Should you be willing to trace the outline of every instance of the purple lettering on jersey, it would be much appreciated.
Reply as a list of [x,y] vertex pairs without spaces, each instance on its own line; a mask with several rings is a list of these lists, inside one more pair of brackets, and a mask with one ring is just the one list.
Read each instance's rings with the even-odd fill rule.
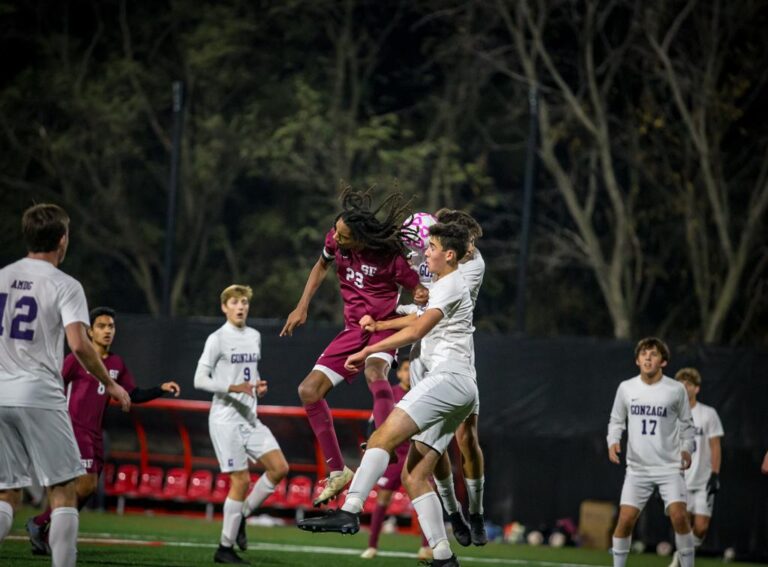
[[[95,439],[101,439],[104,415],[109,399],[104,387],[98,380],[84,369],[73,355],[69,353],[64,361],[62,372],[63,379],[68,392],[68,408],[74,428],[86,429]],[[136,387],[133,377],[120,356],[114,354],[110,354],[102,360],[111,377],[130,394]]]
[[332,228],[326,235],[324,256],[334,258],[340,285],[340,290],[344,304],[344,317],[346,326],[356,325],[364,315],[369,315],[376,320],[392,319],[398,300],[400,286],[412,291],[419,283],[419,276],[402,255],[394,253],[385,253],[368,250],[356,251],[340,249],[333,238],[335,232]]

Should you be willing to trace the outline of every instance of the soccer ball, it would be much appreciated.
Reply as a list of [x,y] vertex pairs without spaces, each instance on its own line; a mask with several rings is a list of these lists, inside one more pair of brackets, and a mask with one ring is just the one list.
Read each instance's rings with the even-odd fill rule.
[[673,549],[672,545],[668,542],[664,541],[660,541],[656,547],[656,551],[657,555],[666,557],[672,553]]
[[548,544],[552,547],[559,548],[564,546],[567,542],[567,538],[565,534],[559,531],[555,531],[550,534],[548,540]]
[[544,541],[544,537],[541,531],[534,530],[530,532],[527,536],[527,543],[532,546],[537,546],[541,545]]
[[437,219],[429,213],[423,212],[418,212],[410,215],[403,224],[402,237],[404,245],[412,251],[418,253],[422,253],[428,248],[429,242],[429,228],[433,225],[437,223]]

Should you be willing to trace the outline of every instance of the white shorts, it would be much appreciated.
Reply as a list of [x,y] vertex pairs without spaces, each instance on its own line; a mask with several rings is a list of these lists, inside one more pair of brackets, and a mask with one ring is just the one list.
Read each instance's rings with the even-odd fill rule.
[[658,487],[666,510],[671,503],[678,502],[687,503],[687,489],[682,472],[659,475],[638,475],[627,471],[622,490],[620,504],[635,507],[642,511],[645,505],[656,487]]
[[[428,370],[418,355],[409,359],[409,363],[410,384],[412,389],[428,375]],[[476,398],[476,402],[474,407],[471,412],[471,414],[479,415],[479,394]],[[413,354],[413,348],[411,352]]]
[[687,509],[690,514],[711,517],[712,515],[714,504],[714,494],[709,496],[705,487],[701,489],[691,490],[688,491]]
[[0,407],[0,469],[0,490],[21,488],[32,485],[30,471],[34,473],[41,485],[48,487],[65,482],[87,473],[82,465],[69,414],[66,410],[59,410],[23,407]]
[[221,471],[226,473],[244,470],[248,470],[248,459],[257,460],[267,453],[274,450],[281,450],[270,429],[257,419],[255,426],[245,423],[224,423],[209,421],[209,430],[211,438],[220,466]]
[[443,371],[428,375],[407,393],[396,406],[407,413],[419,427],[420,432],[411,439],[421,442],[442,454],[448,446],[457,428],[471,413],[476,404],[478,395],[476,382],[468,376]]

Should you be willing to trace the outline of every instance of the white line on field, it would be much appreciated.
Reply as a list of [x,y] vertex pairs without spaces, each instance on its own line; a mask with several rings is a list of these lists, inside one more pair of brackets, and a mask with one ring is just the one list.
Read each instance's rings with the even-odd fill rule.
[[[200,548],[216,549],[218,544],[194,542],[170,541],[117,538],[114,534],[102,533],[81,534],[78,538],[78,543],[113,545],[125,545],[166,547]],[[296,553],[337,555],[354,556],[361,554],[362,549],[320,546],[305,546],[286,544],[255,542],[249,543],[249,550],[255,550]],[[459,558],[462,563],[471,563],[501,565],[534,565],[544,567],[596,567],[588,564],[502,558],[473,557],[461,554]],[[416,553],[379,550],[377,557],[402,558],[416,559]],[[28,536],[13,536],[6,538],[12,540],[28,540]]]

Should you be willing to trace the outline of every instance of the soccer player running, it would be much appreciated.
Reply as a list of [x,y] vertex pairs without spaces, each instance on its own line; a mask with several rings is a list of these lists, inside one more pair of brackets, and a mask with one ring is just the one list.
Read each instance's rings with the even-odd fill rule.
[[449,444],[458,425],[468,417],[477,403],[477,387],[472,355],[472,317],[473,305],[469,290],[458,269],[459,260],[465,256],[469,237],[467,229],[455,224],[447,225],[438,223],[430,228],[430,241],[427,257],[429,270],[436,276],[424,314],[416,318],[408,316],[400,318],[402,328],[396,333],[348,357],[346,364],[349,369],[359,368],[372,353],[383,352],[410,344],[427,336],[435,339],[422,342],[422,353],[432,365],[427,376],[407,393],[382,425],[372,435],[341,509],[329,511],[324,517],[305,519],[297,525],[304,530],[355,533],[359,530],[359,515],[369,491],[388,466],[390,456],[402,442],[412,439],[402,479],[433,552],[435,567],[458,566],[459,562],[450,547],[443,522],[440,502],[429,481],[438,460]]
[[[261,358],[261,337],[258,331],[246,325],[252,291],[248,285],[230,285],[220,295],[221,309],[226,317],[225,324],[208,337],[194,377],[194,387],[214,393],[209,416],[209,431],[222,473],[229,473],[231,481],[229,492],[223,506],[223,523],[219,546],[214,555],[215,563],[249,564],[234,551],[235,542],[243,552],[247,549],[245,519],[263,503],[289,471],[288,464],[272,432],[257,418],[257,400],[267,393],[268,383],[259,376],[258,362]],[[248,494],[250,477],[248,467],[249,458],[264,465],[265,471]]]
[[[104,415],[109,399],[106,395],[105,387],[84,368],[72,353],[64,358],[62,375],[68,400],[68,409],[79,450],[82,465],[86,470],[86,474],[77,478],[76,485],[78,511],[82,509],[96,489],[104,463],[104,447],[102,434]],[[108,307],[97,307],[90,312],[90,327],[87,332],[94,347],[111,377],[128,392],[132,403],[143,403],[169,393],[179,396],[180,389],[177,383],[170,381],[149,389],[136,388],[133,376],[120,356],[110,352],[115,335],[115,310]],[[30,519],[26,525],[32,547],[33,554],[49,554],[48,534],[52,511],[50,507],[43,513]]]
[[[382,476],[377,482],[377,502],[371,518],[370,532],[368,544],[368,548],[361,554],[361,558],[372,559],[377,555],[379,538],[385,518],[387,509],[392,499],[394,493],[401,485],[401,475],[410,445],[410,441],[406,440],[395,449],[397,462],[390,463]],[[400,358],[396,373],[398,384],[392,386],[393,395],[395,403],[399,402],[410,389],[410,363],[408,358]],[[432,552],[424,535],[422,533],[422,544],[417,553],[417,560],[432,560]]]
[[[323,452],[330,473],[325,486],[314,502],[315,506],[325,503],[339,494],[352,479],[353,473],[345,464],[336,435],[329,406],[325,398],[332,388],[345,381],[350,382],[359,374],[360,368],[344,367],[348,355],[391,335],[394,331],[368,332],[360,327],[359,321],[367,313],[378,319],[394,318],[401,287],[412,290],[416,302],[425,303],[428,291],[420,285],[418,276],[407,262],[401,224],[405,217],[407,204],[399,193],[388,195],[377,209],[371,209],[371,194],[355,192],[348,187],[342,195],[342,211],[337,217],[333,228],[327,233],[322,253],[311,271],[297,306],[289,315],[280,336],[290,336],[296,328],[306,322],[309,303],[334,261],[343,299],[345,328],[325,349],[310,372],[299,385],[298,392],[314,434]],[[364,374],[373,398],[374,423],[379,428],[394,407],[393,395],[387,377],[395,352],[390,349],[372,353],[365,361]]]
[[85,294],[79,282],[58,269],[65,258],[69,242],[69,217],[63,209],[54,204],[38,204],[26,210],[22,218],[22,230],[28,253],[26,257],[0,269],[0,440],[0,544],[9,533],[15,508],[20,504],[21,489],[31,484],[30,471],[47,487],[52,512],[49,538],[53,567],[70,567],[76,565],[79,516],[77,505],[76,479],[85,474],[69,415],[61,375],[64,337],[76,359],[104,386],[106,393],[120,402],[123,410],[128,411],[131,402],[127,392],[111,378],[85,332],[89,322]]
[[613,536],[613,567],[625,567],[630,548],[632,531],[639,516],[654,488],[658,488],[675,533],[675,541],[681,567],[692,567],[694,563],[694,541],[687,512],[687,490],[681,470],[689,469],[694,448],[694,426],[686,391],[682,384],[663,375],[663,369],[668,363],[670,355],[667,345],[658,338],[648,337],[639,341],[635,349],[635,361],[640,370],[640,375],[619,384],[610,417],[607,440],[610,461],[620,465],[620,441],[625,428],[628,433],[626,474],[621,496],[619,516]]
[[[713,510],[715,494],[720,490],[719,476],[721,467],[721,442],[724,432],[720,419],[715,409],[696,400],[701,388],[701,375],[696,368],[684,368],[675,373],[675,379],[683,384],[687,392],[695,429],[695,443],[691,467],[684,472],[688,494],[687,508],[692,525],[694,548],[700,547],[708,531]],[[669,567],[680,567],[679,559],[677,551]]]

